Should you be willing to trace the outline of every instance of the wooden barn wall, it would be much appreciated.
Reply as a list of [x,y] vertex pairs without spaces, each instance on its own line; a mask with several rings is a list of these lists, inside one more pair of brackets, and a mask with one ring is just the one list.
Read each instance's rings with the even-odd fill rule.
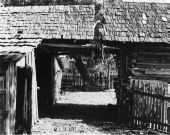
[[[148,126],[155,130],[159,130],[165,132],[170,132],[170,118],[169,114],[170,102],[170,91],[167,84],[170,84],[170,48],[166,47],[149,46],[137,46],[135,47],[122,47],[121,51],[120,60],[120,69],[119,73],[120,81],[120,93],[119,97],[120,105],[125,105],[125,107],[128,111],[131,116],[135,117],[134,123],[140,126]],[[135,79],[136,85],[134,88],[133,82]]]
[[131,74],[131,70],[130,66],[131,67],[130,63],[131,59],[130,60],[131,51],[128,47],[124,47],[124,46],[120,48],[120,55],[118,55],[118,73],[119,83],[119,87],[117,91],[117,102],[119,107],[119,111],[121,116],[126,116],[126,118],[128,118],[127,116],[129,116],[131,111],[132,111],[132,104],[131,100],[132,94],[129,89],[130,80],[129,77]]
[[16,63],[14,62],[10,62],[7,69],[6,74],[6,110],[10,111],[8,113],[8,114],[6,122],[6,128],[5,130],[6,134],[14,134],[15,128],[15,124],[16,108],[16,90],[17,82],[16,78],[17,76],[16,67]]
[[[158,47],[155,46],[151,47],[145,47],[137,48],[133,50],[132,57],[132,76],[131,83],[133,79],[137,82],[137,88],[135,85],[134,88],[131,87],[134,94],[133,95],[134,102],[136,103],[132,115],[136,117],[135,123],[139,125],[145,126],[149,123],[151,128],[155,130],[159,130],[165,132],[170,132],[170,116],[168,116],[169,112],[168,108],[170,108],[170,89],[168,88],[168,84],[170,84],[170,48],[166,47]],[[142,121],[140,120],[142,117]]]
[[150,79],[150,78],[154,79],[163,80],[169,83],[170,83],[170,48],[162,47],[152,47],[154,48],[148,47],[150,48],[139,48],[135,50],[133,50],[132,57],[132,66],[133,66],[132,70],[133,76],[140,77],[142,77]]
[[26,130],[31,131],[32,126],[37,122],[38,118],[38,109],[37,92],[37,85],[36,74],[35,59],[35,55],[33,50],[32,52],[28,53],[22,60],[17,63],[17,66],[23,68],[24,68],[25,72],[25,76],[24,74],[25,79],[24,83],[20,85],[24,85],[24,95],[23,114],[23,118],[26,125],[25,125]]

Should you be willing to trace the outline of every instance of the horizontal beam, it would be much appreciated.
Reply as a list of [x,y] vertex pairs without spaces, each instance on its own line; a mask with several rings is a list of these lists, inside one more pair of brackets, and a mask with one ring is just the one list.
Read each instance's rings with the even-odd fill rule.
[[139,55],[157,55],[170,56],[170,51],[169,53],[165,53],[161,52],[163,53],[157,52],[138,52]]
[[[89,49],[97,47],[94,45],[84,45],[70,44],[63,43],[59,44],[53,43],[41,43],[42,46],[45,47],[43,46],[49,47],[64,48],[70,48],[75,49],[73,48],[82,49]],[[103,45],[104,49],[119,50],[120,50],[118,47],[104,46]]]
[[79,45],[71,44],[59,44],[47,43],[43,43],[40,45],[50,47],[63,48],[83,48],[81,49],[86,48],[87,48],[87,47]]
[[161,66],[170,66],[170,63],[150,63],[142,62],[144,63],[140,62],[134,63],[137,65],[144,65],[157,66],[157,65],[159,66],[163,65]]

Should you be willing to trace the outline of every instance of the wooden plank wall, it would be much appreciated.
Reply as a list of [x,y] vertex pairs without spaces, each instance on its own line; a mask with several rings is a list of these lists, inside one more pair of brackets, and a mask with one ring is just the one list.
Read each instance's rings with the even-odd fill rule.
[[164,80],[170,83],[170,48],[162,47],[163,48],[157,47],[159,48],[153,47],[154,48],[149,47],[151,48],[140,48],[133,52],[132,55],[133,55],[132,59],[132,63],[133,67],[132,68],[132,72],[134,76],[138,76],[142,77],[155,79]]
[[17,84],[16,79],[17,75],[16,68],[16,63],[14,62],[10,62],[8,66],[8,68],[6,74],[6,110],[10,111],[9,112],[6,123],[6,134],[14,134],[15,132],[15,123],[16,107],[16,90]]
[[31,57],[30,55],[31,59],[31,61],[30,65],[32,68],[32,74],[33,72],[32,77],[32,116],[33,114],[32,121],[32,125],[34,125],[37,121],[39,117],[38,116],[38,101],[37,97],[38,99],[37,94],[37,82],[36,78],[37,80],[36,75],[36,70],[35,59],[35,55],[34,51],[30,53]]
[[[140,91],[135,92],[134,97],[134,102],[138,102],[135,100],[138,99],[142,100],[143,103],[147,102],[145,105],[154,111],[147,110],[153,115],[157,114],[157,120],[153,118],[154,123],[161,123],[156,125],[151,123],[152,127],[150,128],[167,132],[169,132],[170,128],[170,121],[168,120],[170,116],[168,116],[168,104],[170,103],[170,99],[168,95],[169,94],[165,95],[157,96],[160,94],[156,93],[155,95],[155,91],[159,91],[162,93],[167,94],[165,93],[164,92],[164,88],[159,85],[161,82],[165,82],[170,84],[170,48],[166,47],[161,47],[152,46],[148,47],[138,47],[134,48],[132,54],[130,55],[131,61],[131,66],[132,72],[131,76],[133,79],[133,77],[140,80],[146,80],[143,82],[147,82],[143,92],[138,92]],[[148,115],[143,111],[141,110],[137,113],[141,112],[141,115],[145,114],[146,119]],[[167,124],[169,123],[169,124],[166,128],[162,126],[162,123]],[[153,91],[149,95],[147,89]],[[132,114],[138,117],[139,116],[140,118],[140,114]],[[140,125],[143,123],[139,122],[135,123]],[[154,88],[151,90],[151,86],[153,84]],[[140,108],[139,106],[133,107],[136,108]],[[153,103],[153,106],[148,105]],[[147,92],[144,92],[146,90]]]
[[117,60],[118,66],[118,73],[119,85],[116,91],[117,97],[118,109],[119,113],[117,113],[121,116],[120,118],[124,121],[129,121],[131,117],[132,105],[132,101],[131,103],[132,98],[132,94],[130,89],[129,88],[130,84],[130,80],[129,77],[131,74],[131,55],[132,49],[127,46],[121,46],[120,49],[120,53],[117,58],[119,59]]
[[37,122],[39,117],[38,116],[38,107],[37,92],[37,88],[36,71],[35,62],[35,58],[34,49],[33,51],[27,54],[26,55],[22,60],[17,63],[17,66],[22,67],[25,69],[26,77],[25,75],[25,80],[24,97],[23,115],[23,116],[25,120],[27,126],[27,130],[29,130],[31,131],[32,126]]
[[[35,55],[33,50],[32,52],[31,52],[26,55],[25,62],[26,66],[25,64],[26,70],[29,70],[30,69],[32,73],[31,76],[31,82],[30,86],[28,84],[27,87],[32,87],[31,88],[31,90],[30,94],[32,95],[28,96],[30,95],[26,95],[31,99],[28,99],[29,104],[28,106],[29,110],[28,110],[30,114],[28,115],[31,115],[30,118],[29,122],[31,122],[30,125],[31,123],[30,127],[36,123],[38,119],[38,109],[37,94],[37,87],[36,74],[35,59]],[[29,78],[28,76],[27,80]]]

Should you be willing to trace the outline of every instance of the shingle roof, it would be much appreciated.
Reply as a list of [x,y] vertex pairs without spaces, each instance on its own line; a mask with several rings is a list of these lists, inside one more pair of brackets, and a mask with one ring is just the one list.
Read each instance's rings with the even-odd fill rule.
[[30,52],[41,43],[42,39],[0,39],[0,58],[7,60],[10,60],[17,61],[22,58],[25,54]]
[[[93,39],[93,35],[94,31],[93,27],[94,25],[94,5],[73,5],[67,6],[60,5],[56,6],[38,6],[16,7],[6,7],[0,8],[0,38],[13,38],[19,35],[19,36],[19,38],[30,38],[51,39],[53,38],[58,39]],[[20,34],[18,34],[18,31],[21,31]]]
[[[0,7],[0,46],[32,46],[36,47],[40,43],[42,39],[74,39],[93,40],[94,36],[95,16],[95,5],[70,5],[68,6],[59,5],[55,6],[37,6],[15,7]],[[114,41],[118,41],[143,42],[168,42],[168,28],[169,28],[167,19],[169,14],[167,8],[169,4],[141,3],[132,3],[122,2],[119,0],[105,0],[103,6],[104,16],[106,24],[104,24],[105,28],[104,36],[104,40]]]
[[106,31],[104,37],[107,40],[121,41],[140,42],[168,42],[168,8],[168,4],[154,3],[145,3],[121,2],[121,0],[105,0],[104,3],[104,15],[106,23],[105,26]]
[[74,5],[75,6],[38,6],[16,7],[1,7],[0,10],[0,56],[4,58],[9,58],[5,56],[11,56],[10,58],[14,57],[17,61],[25,53],[32,51],[34,47],[41,43],[42,39],[62,39],[60,38],[67,39],[93,39],[93,35],[94,31],[93,27],[94,25],[94,5],[82,5],[78,6]]
[[26,46],[33,47],[37,47],[37,45],[39,45],[41,43],[42,39],[0,39],[0,45],[1,47],[5,47],[9,46],[7,47],[18,46]]
[[17,54],[23,54],[31,52],[34,48],[29,46],[8,46],[4,47],[0,46],[0,51],[1,49],[0,54],[0,55],[4,55],[4,56],[10,53],[17,53],[15,54],[19,53]]

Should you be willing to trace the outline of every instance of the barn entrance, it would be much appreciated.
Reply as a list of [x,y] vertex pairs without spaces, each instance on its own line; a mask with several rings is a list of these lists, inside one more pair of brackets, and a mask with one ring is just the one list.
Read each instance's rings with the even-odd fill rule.
[[[79,43],[70,43],[72,42],[64,43],[60,43],[54,44],[53,41],[47,41],[42,42],[42,45],[36,49],[36,69],[37,75],[38,93],[39,111],[40,115],[46,111],[48,113],[51,107],[56,104],[61,105],[63,101],[67,104],[74,104],[74,102],[79,102],[83,103],[85,99],[75,98],[75,96],[82,97],[79,95],[86,95],[90,98],[87,93],[88,91],[90,95],[97,97],[96,92],[105,92],[106,97],[99,94],[101,96],[98,103],[96,101],[97,98],[93,98],[92,96],[88,104],[93,104],[91,103],[98,104],[116,104],[117,101],[115,91],[114,89],[117,85],[116,55],[117,50],[107,47],[105,49],[105,57],[101,57],[100,51],[93,46],[86,45],[82,45]],[[110,99],[103,101],[101,98],[107,98],[110,97]],[[61,81],[60,83],[58,77],[60,73],[61,77]],[[77,99],[81,100],[80,102],[73,99]],[[65,98],[69,98],[67,101],[62,99],[67,99]],[[107,101],[107,103],[103,102]]]
[[[40,116],[40,124],[35,125],[33,128],[33,133],[45,133],[50,134],[54,133],[73,134],[81,134],[83,133],[90,134],[94,133],[99,134],[111,134],[109,133],[118,134],[126,134],[127,131],[124,131],[124,129],[129,129],[130,133],[132,129],[128,128],[128,123],[124,124],[125,127],[117,123],[115,119],[118,115],[116,106],[109,104],[103,105],[104,103],[103,99],[107,99],[104,101],[108,101],[110,95],[111,97],[111,90],[115,88],[116,84],[110,81],[109,84],[107,80],[112,80],[110,73],[107,72],[105,77],[101,72],[105,70],[101,70],[99,76],[97,73],[88,71],[86,66],[91,66],[92,64],[86,64],[90,58],[94,49],[85,47],[80,45],[79,46],[74,44],[70,45],[70,43],[62,44],[42,43],[43,45],[39,48],[37,48],[36,53],[37,79],[39,88],[38,92],[39,108]],[[60,75],[60,69],[62,72],[62,79],[59,91],[58,92],[59,96],[53,91],[58,85],[58,80],[54,81],[54,76]],[[111,54],[115,54],[115,50],[105,49],[105,53],[109,56]],[[98,100],[102,102],[101,104],[95,104],[97,96]],[[57,99],[54,104],[53,99],[54,93]],[[95,64],[100,68],[103,63],[99,63]],[[108,66],[106,70],[111,69],[112,68]],[[45,110],[48,113],[43,114]],[[95,60],[98,62],[99,58]],[[72,68],[67,67],[71,65]],[[89,103],[86,101],[90,99]],[[119,132],[121,128],[121,133]],[[54,66],[56,70],[54,70]],[[119,52],[119,50],[116,51]]]
[[[43,44],[36,49],[36,61],[37,83],[39,88],[38,91],[39,115],[41,119],[47,118],[51,118],[59,122],[59,125],[64,122],[66,123],[63,126],[67,125],[67,119],[72,119],[71,124],[72,126],[76,126],[74,124],[78,119],[89,125],[92,123],[92,125],[99,122],[102,125],[110,121],[113,125],[112,120],[116,117],[117,105],[116,107],[117,102],[115,88],[117,82],[116,57],[116,53],[120,50],[115,50],[111,48],[106,47],[104,51],[105,55],[104,57],[101,56],[100,51],[93,46],[84,45],[73,43],[59,43],[55,44],[50,42],[45,43],[43,42],[41,43]],[[59,76],[62,71],[62,79],[59,87]],[[54,89],[59,90],[54,93]],[[54,96],[56,99],[54,102]],[[90,123],[87,122],[90,121]]]

